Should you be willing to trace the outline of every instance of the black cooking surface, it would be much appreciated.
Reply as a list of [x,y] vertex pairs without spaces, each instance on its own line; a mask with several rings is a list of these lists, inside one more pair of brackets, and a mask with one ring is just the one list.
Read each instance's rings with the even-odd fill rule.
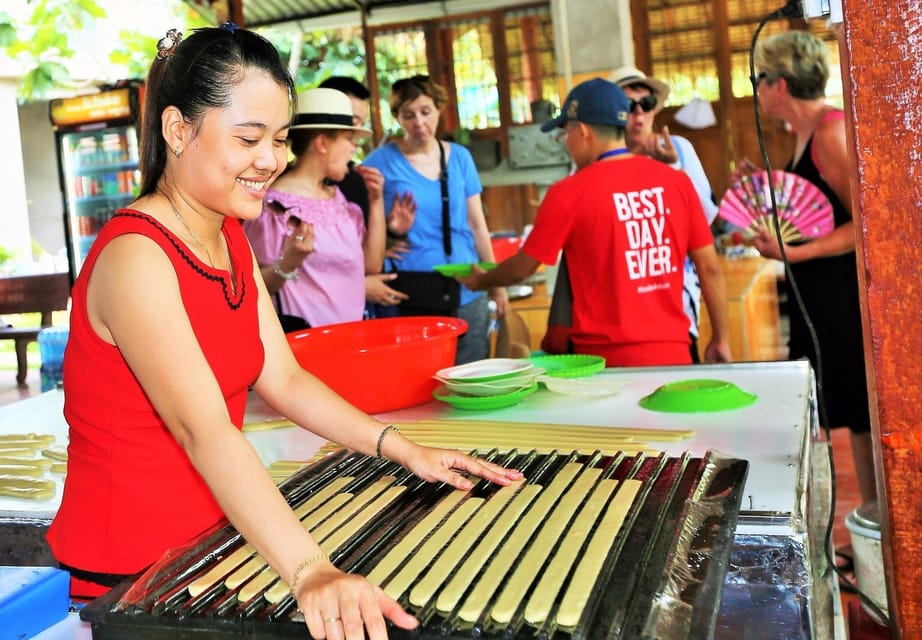
[[[500,495],[500,488],[482,481],[462,496],[448,486],[424,483],[394,464],[341,449],[293,475],[279,487],[293,508],[306,512],[305,523],[317,535],[331,535],[323,545],[326,550],[338,534],[340,538],[328,555],[343,570],[369,575],[397,545],[415,543],[415,549],[378,582],[386,591],[395,587],[407,565],[418,561],[424,568],[394,597],[422,620],[420,628],[412,632],[391,628],[390,638],[500,638],[504,639],[705,638],[713,633],[748,463],[709,452],[703,458],[563,452],[549,454],[480,452],[498,463],[523,470],[533,498],[526,500],[524,486]],[[225,524],[166,554],[160,563],[83,608],[81,618],[91,622],[94,640],[146,638],[168,640],[224,637],[309,638],[307,629],[292,597],[277,585],[249,592],[264,573],[246,577],[237,585],[230,577],[247,573],[245,563],[261,564],[232,526]],[[478,567],[458,600],[446,608],[436,603],[465,561]],[[410,598],[435,563],[457,562],[445,572],[432,598],[414,605]],[[362,495],[380,502],[368,524],[355,525],[361,511],[337,511],[321,516],[322,504],[360,502]],[[463,612],[486,573],[509,567],[481,610]],[[576,618],[566,615],[568,588],[585,582],[591,574],[589,597]],[[546,616],[535,620],[528,606],[555,581],[559,583]],[[620,527],[609,537],[602,518],[620,501],[626,505]],[[497,612],[506,588],[525,592],[508,617]],[[439,548],[434,539],[453,516],[463,523]],[[435,527],[423,536],[416,527],[451,503]],[[536,521],[518,552],[514,549],[512,532]],[[211,571],[220,577],[194,596],[189,589]],[[464,521],[475,535],[469,547],[456,547]],[[525,557],[539,557],[536,569],[515,573]],[[490,530],[509,527],[492,548],[488,543]],[[588,548],[601,544],[605,553],[592,565]],[[316,497],[322,492],[331,493],[336,479],[345,484],[329,500]],[[535,555],[541,540],[552,540],[546,555]],[[487,505],[495,498],[496,513],[487,521]],[[574,553],[574,562],[559,564],[568,551]],[[539,504],[551,505],[547,513],[538,518]],[[456,559],[448,556],[457,548],[465,549]],[[348,513],[337,526],[337,513]],[[353,523],[355,534],[342,533]],[[383,495],[384,484],[394,495]],[[595,491],[597,503],[588,498]]]

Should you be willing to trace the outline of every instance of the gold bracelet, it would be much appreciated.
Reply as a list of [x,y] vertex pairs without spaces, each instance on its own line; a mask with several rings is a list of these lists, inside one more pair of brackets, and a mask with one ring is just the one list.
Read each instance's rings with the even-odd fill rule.
[[311,556],[298,565],[295,570],[289,587],[293,595],[299,578],[303,570],[318,561],[328,559],[325,553],[321,552],[312,556]]
[[386,435],[389,431],[393,431],[396,433],[400,433],[399,429],[396,425],[392,424],[387,424],[382,430],[379,435],[377,440],[376,451],[376,457],[380,459],[382,456],[382,446],[384,439]]

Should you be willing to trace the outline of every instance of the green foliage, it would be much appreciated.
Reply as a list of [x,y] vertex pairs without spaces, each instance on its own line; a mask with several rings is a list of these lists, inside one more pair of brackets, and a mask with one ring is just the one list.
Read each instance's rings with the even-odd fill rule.
[[20,96],[40,96],[49,94],[56,88],[69,81],[71,77],[67,68],[58,62],[46,61],[38,64],[26,72],[20,83],[19,90]]
[[[74,81],[68,63],[75,55],[70,38],[70,34],[91,31],[98,22],[106,19],[108,15],[105,7],[121,0],[26,0],[32,12],[28,17],[17,21],[6,12],[0,12],[0,54],[22,63],[25,67],[24,75],[19,87],[19,98],[21,102],[43,99],[55,92],[73,89]],[[123,47],[108,53],[109,61],[126,69],[125,78],[144,78],[153,57],[158,36],[147,35],[135,30],[121,30],[118,35]],[[182,29],[208,25],[202,16],[180,0],[173,0],[177,25]],[[97,78],[100,83],[110,78]]]
[[1,245],[0,246],[0,274],[7,274],[12,270],[14,266],[13,262],[16,257],[16,252]]
[[0,48],[6,48],[10,46],[15,42],[16,34],[16,30],[12,23],[12,19],[4,12],[0,12]]
[[160,37],[146,36],[133,32],[123,30],[119,32],[120,40],[125,46],[110,53],[109,58],[112,63],[126,67],[126,77],[131,78],[137,78],[142,79],[146,77],[148,70],[157,50],[157,43]]

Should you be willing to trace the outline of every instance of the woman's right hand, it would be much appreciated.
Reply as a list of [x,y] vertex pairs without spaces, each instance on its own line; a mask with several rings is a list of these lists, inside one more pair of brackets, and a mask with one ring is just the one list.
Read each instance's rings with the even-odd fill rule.
[[761,169],[746,157],[740,159],[731,177],[732,181],[738,181],[744,176],[760,171]]
[[385,282],[393,280],[397,277],[398,273],[383,273],[381,274],[371,274],[365,276],[365,290],[366,300],[379,305],[386,306],[394,306],[407,299],[407,295],[388,286]]
[[295,587],[296,600],[312,638],[320,640],[327,638],[354,640],[364,640],[366,633],[369,640],[384,640],[388,637],[385,618],[404,630],[416,628],[420,622],[378,587],[360,575],[344,573],[324,559],[308,569]]
[[290,222],[291,233],[285,237],[282,246],[279,263],[281,269],[285,271],[293,271],[299,267],[307,256],[314,251],[314,228],[312,223],[299,220],[295,223]]

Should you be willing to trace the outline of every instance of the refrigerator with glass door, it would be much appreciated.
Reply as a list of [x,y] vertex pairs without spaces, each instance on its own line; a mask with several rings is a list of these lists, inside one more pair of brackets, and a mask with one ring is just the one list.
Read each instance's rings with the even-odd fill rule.
[[55,99],[50,102],[50,117],[55,130],[60,184],[64,202],[64,222],[69,264],[72,280],[76,277],[91,246],[102,226],[117,210],[133,201],[139,191],[138,142],[139,108],[142,90],[138,85],[130,84],[83,96]]

